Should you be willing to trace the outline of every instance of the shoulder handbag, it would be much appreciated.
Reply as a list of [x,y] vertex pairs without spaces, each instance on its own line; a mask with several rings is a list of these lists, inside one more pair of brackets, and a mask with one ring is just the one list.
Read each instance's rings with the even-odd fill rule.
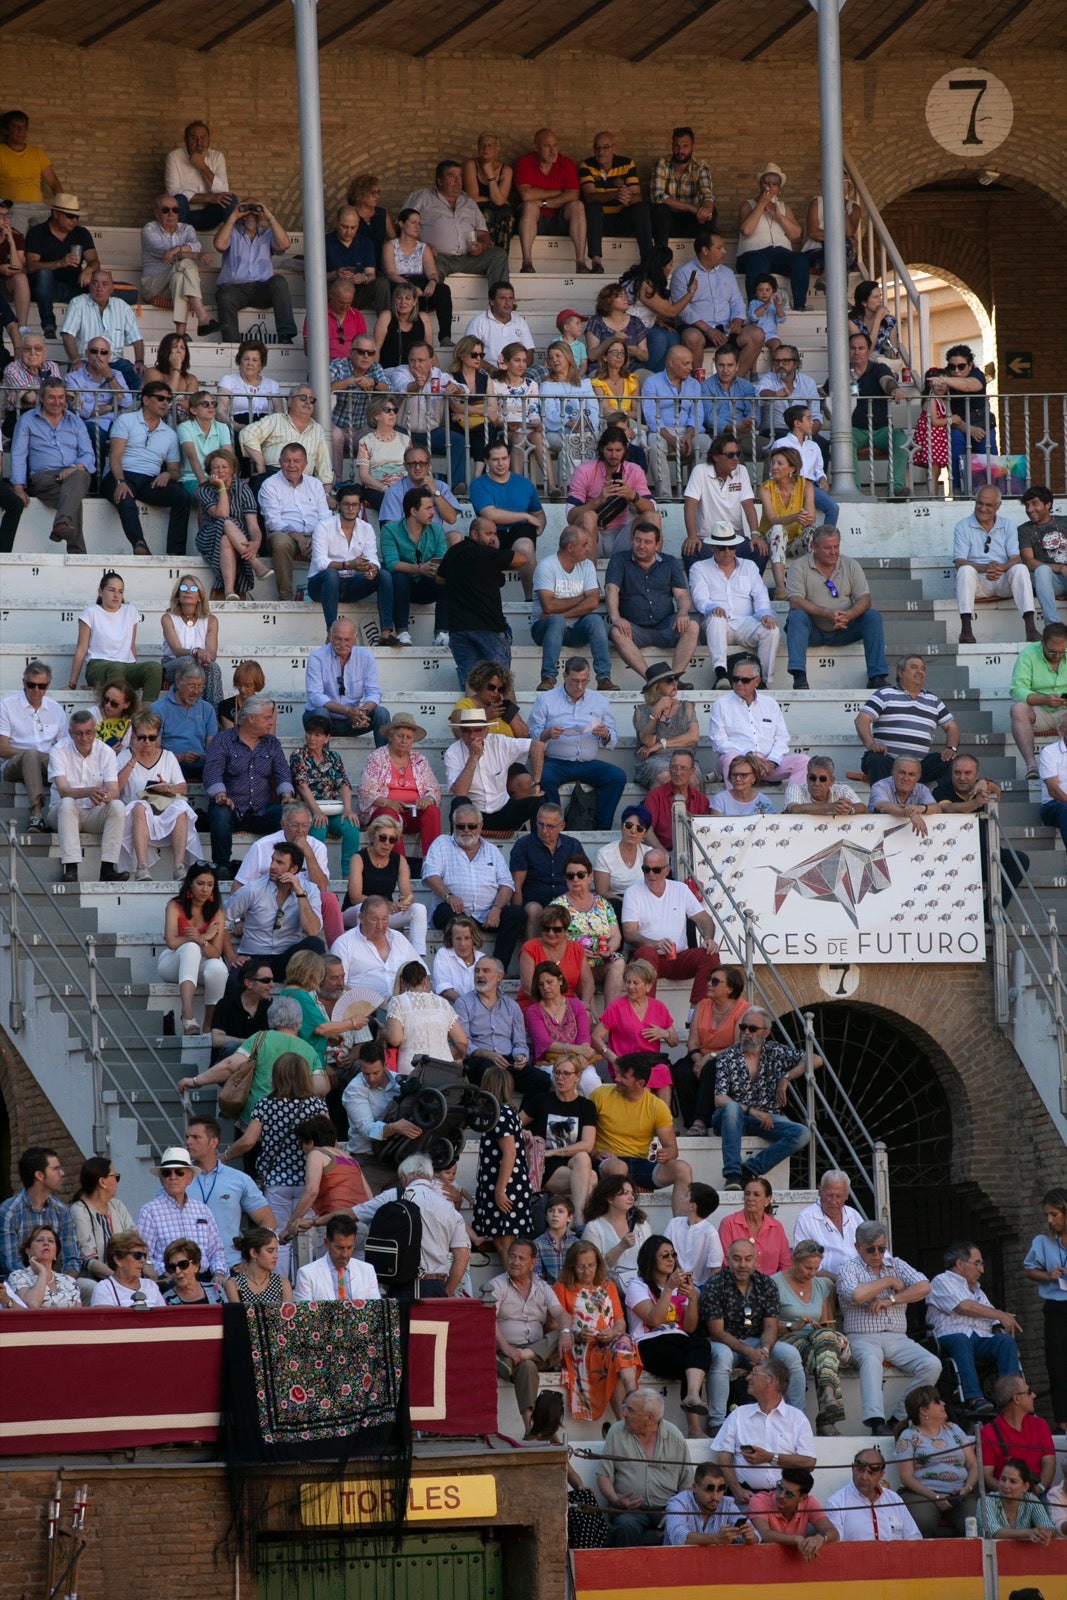
[[228,1118],[237,1119],[242,1111],[249,1096],[258,1055],[265,1034],[261,1032],[252,1051],[244,1065],[236,1069],[220,1087],[218,1098],[218,1109],[220,1114]]

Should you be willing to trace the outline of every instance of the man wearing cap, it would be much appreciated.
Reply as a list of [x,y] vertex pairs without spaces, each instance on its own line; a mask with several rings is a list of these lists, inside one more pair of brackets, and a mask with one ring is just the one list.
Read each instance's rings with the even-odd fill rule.
[[869,586],[861,565],[850,557],[841,555],[839,529],[823,523],[812,531],[810,553],[790,565],[787,582],[790,609],[786,622],[790,672],[795,690],[807,690],[806,653],[813,644],[818,651],[863,640],[868,689],[884,688],[889,682],[881,614],[872,607]]
[[[625,664],[645,679],[645,688],[665,678],[682,674],[693,658],[699,638],[699,624],[691,612],[690,590],[679,558],[663,553],[661,528],[650,518],[638,517],[631,526],[629,551],[618,550],[610,558],[605,576],[605,600],[611,641]],[[672,664],[656,663],[654,678],[642,652],[652,646],[672,653]]]
[[140,1208],[137,1218],[137,1227],[146,1244],[151,1265],[160,1276],[165,1272],[164,1258],[168,1246],[179,1239],[190,1239],[200,1247],[204,1267],[210,1271],[219,1284],[229,1275],[229,1262],[216,1220],[207,1205],[195,1195],[187,1193],[197,1170],[187,1150],[179,1145],[164,1149],[159,1165],[152,1169],[160,1178],[160,1194]]
[[[458,717],[456,741],[444,751],[444,763],[447,782],[454,796],[471,801],[482,814],[484,826],[494,831],[523,828],[538,811],[544,797],[540,784],[544,755],[543,741],[527,738],[515,738],[489,732],[486,710],[480,707],[461,709]],[[509,796],[507,782],[512,766],[528,762],[533,783],[532,792],[527,796],[515,799]]]
[[465,335],[482,341],[485,351],[485,366],[496,368],[501,365],[501,354],[506,345],[519,342],[532,353],[536,347],[529,324],[515,309],[516,297],[513,285],[505,279],[490,285],[487,310],[471,318],[465,330]]
[[765,684],[772,683],[780,630],[762,578],[755,562],[738,558],[737,547],[747,542],[727,521],[716,521],[701,549],[711,551],[710,558],[698,561],[689,572],[694,608],[703,616],[715,690],[729,687],[727,667],[728,646],[735,643],[757,652]]
[[376,747],[385,744],[385,729],[391,715],[381,702],[381,693],[374,656],[370,650],[357,645],[356,625],[348,618],[338,617],[330,627],[328,642],[308,655],[305,672],[306,694],[305,722],[314,712],[330,717],[333,734],[356,735],[371,731]]
[[82,503],[88,491],[96,464],[92,444],[85,425],[67,406],[67,395],[62,378],[48,377],[40,384],[38,406],[20,416],[13,433],[11,457],[11,488],[18,500],[27,508],[32,495],[56,511],[49,539],[55,543],[66,542],[68,553],[85,553],[82,529]]
[[26,269],[31,279],[44,337],[53,340],[56,336],[54,303],[57,298],[69,301],[88,285],[93,272],[99,265],[99,258],[90,232],[80,224],[81,208],[79,198],[73,194],[61,192],[55,195],[49,220],[30,227],[26,236]]
[[780,198],[787,176],[776,163],[767,161],[758,176],[758,196],[743,203],[740,209],[737,254],[738,267],[746,276],[746,300],[754,297],[756,279],[762,275],[779,272],[790,275],[793,310],[804,311],[808,289],[810,263],[807,253],[797,250],[803,230],[790,208]]

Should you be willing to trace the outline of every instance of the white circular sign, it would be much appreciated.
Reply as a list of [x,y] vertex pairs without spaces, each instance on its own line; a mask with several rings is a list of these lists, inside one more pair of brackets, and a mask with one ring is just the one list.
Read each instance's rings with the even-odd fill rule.
[[858,964],[823,964],[818,967],[817,974],[819,985],[823,992],[832,999],[848,998],[857,991],[860,980],[860,968]]
[[1007,86],[998,78],[971,63],[944,74],[930,89],[925,108],[926,123],[933,138],[945,149],[956,156],[981,158],[999,147],[1009,135],[1013,122],[1013,101]]

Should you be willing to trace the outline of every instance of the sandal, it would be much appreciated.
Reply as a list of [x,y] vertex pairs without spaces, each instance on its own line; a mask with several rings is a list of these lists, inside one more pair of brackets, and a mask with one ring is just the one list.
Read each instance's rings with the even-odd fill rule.
[[681,1402],[680,1410],[690,1413],[707,1413],[707,1405],[705,1401],[699,1399],[695,1400],[686,1399]]
[[702,1122],[696,1120],[687,1131],[690,1136],[707,1136],[707,1126]]

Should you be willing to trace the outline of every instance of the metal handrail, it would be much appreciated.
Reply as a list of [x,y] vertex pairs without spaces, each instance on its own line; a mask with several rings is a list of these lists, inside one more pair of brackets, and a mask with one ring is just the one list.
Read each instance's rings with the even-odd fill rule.
[[[49,985],[49,998],[59,1004],[89,1058],[93,1074],[94,1144],[99,1153],[107,1150],[109,1139],[102,1095],[106,1086],[121,1096],[123,1114],[132,1117],[150,1145],[156,1142],[157,1132],[149,1128],[125,1084],[121,1084],[107,1062],[105,1050],[111,1049],[131,1073],[140,1099],[148,1104],[177,1138],[179,1133],[172,1114],[166,1110],[140,1065],[121,1039],[100,1032],[101,994],[125,1015],[140,1045],[163,1077],[168,1077],[168,1064],[132,1015],[125,998],[99,970],[95,936],[80,934],[71,924],[54,896],[49,899],[52,909],[75,944],[84,948],[86,964],[85,976],[73,966],[17,880],[20,864],[44,895],[50,891],[35,872],[30,857],[19,840],[17,823],[8,821],[6,912],[0,912],[0,932],[6,927],[11,955],[12,1002],[8,1013],[13,1032],[21,1032],[24,1022],[19,961],[29,960],[38,978]],[[42,947],[59,963],[69,985],[81,998],[84,1009],[76,1009],[45,973],[37,953]],[[19,908],[33,930],[33,941],[27,939],[18,922]]]
[[[831,1125],[851,1161],[854,1173],[863,1177],[870,1191],[869,1214],[878,1217],[888,1206],[888,1191],[878,1169],[885,1166],[885,1148],[870,1135],[814,1030],[812,1014],[803,1010],[757,933],[751,912],[739,902],[693,831],[683,796],[678,796],[673,805],[673,836],[677,875],[682,880],[696,883],[707,911],[714,915],[711,901],[694,870],[698,856],[733,909],[744,932],[741,944],[729,928],[719,928],[736,961],[744,965],[748,983],[784,1040],[795,1047],[797,1041],[789,1036],[778,1013],[780,1002],[759,976],[753,960],[757,951],[794,1016],[809,1064],[805,1074],[803,1097],[791,1086],[790,1095],[798,1101],[812,1134],[810,1149],[837,1163],[841,1154],[831,1149],[815,1115],[816,1107],[826,1122]],[[863,1136],[864,1149],[861,1155],[818,1081],[809,1063],[816,1049],[844,1107]],[[809,1156],[809,1172],[814,1173],[815,1153]]]
[[[918,366],[922,372],[930,365],[931,343],[928,301],[919,292],[895,243],[846,145],[844,149],[844,165],[852,180],[867,220],[866,239],[868,250],[867,268],[869,277],[882,280],[886,300],[890,298],[891,277],[897,317],[900,324],[902,305],[906,301],[908,333],[906,348],[918,353]],[[877,238],[880,248],[879,270],[874,270],[873,237]]]
[[[989,893],[990,919],[993,931],[994,995],[996,1018],[1002,1032],[1009,1033],[1011,1021],[1011,1000],[1018,987],[1012,985],[1013,970],[1020,961],[1053,1020],[1058,1058],[1060,1111],[1067,1117],[1067,983],[1065,955],[1055,912],[1046,909],[1017,852],[1001,832],[997,800],[987,801],[986,870]],[[1014,898],[1026,914],[1021,891],[1026,890],[1033,899],[1036,915],[1028,917],[1025,926],[1048,966],[1043,972],[1026,942],[1024,933],[1009,914],[1004,900],[1000,852],[1007,851],[1020,877],[1012,886]]]

